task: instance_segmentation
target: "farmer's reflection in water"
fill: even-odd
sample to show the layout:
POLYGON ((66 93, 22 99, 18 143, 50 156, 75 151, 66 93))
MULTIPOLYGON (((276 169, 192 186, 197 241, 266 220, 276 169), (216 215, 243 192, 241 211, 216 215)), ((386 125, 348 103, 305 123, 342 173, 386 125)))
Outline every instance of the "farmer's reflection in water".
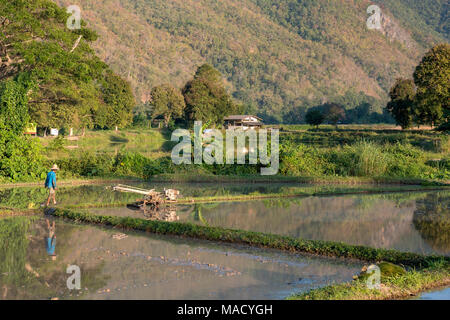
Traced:
POLYGON ((50 256, 53 261, 55 261, 57 256, 56 255, 55 251, 56 247, 56 237, 55 233, 56 229, 55 221, 53 221, 52 225, 50 225, 50 221, 46 218, 48 233, 48 237, 46 237, 45 241, 47 254, 50 256))

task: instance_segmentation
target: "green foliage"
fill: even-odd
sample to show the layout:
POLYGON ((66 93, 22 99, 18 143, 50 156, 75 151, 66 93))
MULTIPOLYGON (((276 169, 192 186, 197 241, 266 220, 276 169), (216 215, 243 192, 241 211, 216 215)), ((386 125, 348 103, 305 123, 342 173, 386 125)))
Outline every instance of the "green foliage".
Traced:
POLYGON ((20 83, 11 79, 4 82, 0 82, 0 118, 3 119, 3 124, 14 134, 22 134, 26 125, 27 125, 30 119, 28 113, 27 89, 20 83))
POLYGON ((320 110, 315 109, 311 109, 306 113, 305 117, 305 121, 309 124, 317 127, 321 124, 322 124, 325 119, 324 115, 323 114, 320 110))
POLYGON ((64 137, 61 135, 59 135, 59 136, 51 140, 51 141, 47 147, 46 148, 47 150, 54 151, 58 151, 63 150, 66 143, 64 137))
POLYGON ((414 118, 414 110, 415 88, 413 80, 403 79, 397 79, 389 94, 391 99, 386 108, 392 115, 398 125, 402 126, 402 129, 406 129, 412 126, 414 118))
POLYGON ((163 158, 161 159, 157 159, 153 160, 144 167, 144 178, 148 179, 155 175, 156 175, 164 173, 174 173, 174 165, 170 158, 163 158))
POLYGON ((222 125, 224 117, 233 113, 237 110, 237 106, 232 101, 224 87, 220 72, 215 69, 208 64, 204 64, 197 69, 194 79, 188 82, 183 90, 183 94, 186 102, 186 120, 192 125, 194 121, 201 121, 205 122, 209 121, 213 124, 218 126, 222 125))
POLYGON ((380 300, 410 298, 412 294, 417 294, 435 287, 440 287, 447 284, 450 274, 448 261, 442 260, 441 262, 437 261, 430 263, 428 268, 425 268, 419 271, 415 270, 409 270, 406 274, 389 277, 384 280, 384 290, 377 290, 369 289, 365 281, 355 281, 348 283, 334 284, 302 293, 293 295, 287 299, 296 300, 371 300, 380 299, 380 300))
MULTIPOLYGON (((388 279, 392 277, 396 277, 404 275, 408 272, 402 267, 398 265, 391 263, 383 261, 381 262, 376 264, 380 269, 381 283, 385 283, 388 279)), ((358 280, 361 281, 367 281, 371 273, 367 273, 367 266, 365 266, 362 271, 358 276, 358 280)))
POLYGON ((98 127, 105 128, 112 128, 115 126, 122 127, 122 128, 130 124, 132 120, 132 111, 135 105, 135 100, 129 84, 120 77, 108 70, 104 78, 102 85, 102 90, 103 98, 107 106, 97 111, 95 119, 98 127))
POLYGON ((26 88, 20 82, 21 76, 18 81, 10 80, 0 83, 0 177, 13 181, 35 179, 41 177, 43 173, 41 150, 41 146, 37 141, 23 135, 23 131, 29 120, 28 114, 27 95, 26 88))
POLYGON ((444 43, 435 46, 425 55, 420 63, 416 68, 414 75, 414 81, 417 87, 416 102, 416 115, 418 113, 419 123, 434 125, 450 121, 450 107, 449 103, 450 99, 450 44, 444 43))
POLYGON ((184 115, 184 110, 186 106, 183 95, 177 90, 169 85, 161 85, 153 88, 151 92, 151 103, 153 107, 153 117, 163 116, 165 126, 167 127, 170 120, 180 118, 184 115))
POLYGON ((140 177, 144 176, 146 172, 145 170, 152 161, 149 159, 137 153, 126 152, 128 153, 122 153, 118 154, 115 158, 114 169, 114 173, 120 175, 136 175, 140 177))
POLYGON ((338 104, 334 103, 328 103, 323 106, 324 110, 325 119, 330 123, 336 126, 338 122, 344 121, 345 117, 345 111, 344 107, 338 104))
POLYGON ((410 145, 398 143, 381 145, 373 142, 362 140, 342 147, 328 148, 319 148, 303 145, 296 145, 291 142, 283 143, 280 147, 280 173, 284 175, 299 176, 343 176, 372 177, 415 177, 436 179, 434 178, 448 179, 450 172, 444 168, 436 168, 426 164, 426 157, 423 151, 410 145))
POLYGON ((69 158, 65 158, 56 160, 56 162, 60 169, 62 173, 70 173, 76 176, 84 176, 88 177, 97 176, 105 176, 109 174, 113 171, 112 169, 115 162, 115 159, 110 156, 106 154, 98 154, 96 155, 88 152, 84 152, 77 156, 73 156, 69 158))
MULTIPOLYGON (((66 26, 66 21, 69 16, 63 8, 48 0, 13 1, 0 0, 0 81, 10 79, 20 74, 24 75, 36 85, 31 88, 26 87, 31 120, 37 123, 39 127, 70 127, 81 128, 99 126, 127 125, 131 120, 131 109, 135 104, 128 84, 113 74, 108 68, 94 53, 88 44, 97 38, 96 33, 86 28, 84 22, 80 30, 71 31, 66 26), (75 46, 80 35, 82 36, 79 44, 75 46)), ((8 84, 3 86, 7 91, 15 90, 8 84)), ((12 99, 13 95, 7 95, 12 99)))

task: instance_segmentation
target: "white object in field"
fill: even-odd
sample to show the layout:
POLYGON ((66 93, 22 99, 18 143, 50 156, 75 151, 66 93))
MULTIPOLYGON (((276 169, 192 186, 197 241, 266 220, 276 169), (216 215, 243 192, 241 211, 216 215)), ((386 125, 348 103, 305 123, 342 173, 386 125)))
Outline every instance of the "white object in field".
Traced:
POLYGON ((114 186, 113 189, 114 191, 127 192, 140 194, 145 195, 147 195, 155 191, 154 189, 149 190, 135 187, 123 185, 116 185, 118 186, 114 186))
POLYGON ((55 128, 51 128, 50 131, 50 135, 53 136, 58 136, 59 132, 59 130, 55 128))
POLYGON ((73 128, 70 128, 70 131, 69 136, 73 136, 73 128))

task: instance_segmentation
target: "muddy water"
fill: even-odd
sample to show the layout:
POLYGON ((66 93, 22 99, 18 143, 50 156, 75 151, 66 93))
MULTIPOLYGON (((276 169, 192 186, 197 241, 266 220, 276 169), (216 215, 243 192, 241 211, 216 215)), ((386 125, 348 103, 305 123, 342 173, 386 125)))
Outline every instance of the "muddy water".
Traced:
MULTIPOLYGON (((293 236, 308 239, 336 241, 382 248, 389 248, 425 254, 437 253, 450 256, 450 191, 440 192, 416 192, 373 195, 314 197, 291 199, 276 199, 240 202, 228 202, 208 204, 199 204, 187 206, 177 205, 176 218, 170 221, 188 222, 205 225, 217 226, 293 236)), ((128 216, 145 218, 142 212, 123 208, 109 208, 105 209, 89 209, 88 211, 96 214, 128 216)))
POLYGON ((282 253, 278 251, 264 250, 177 238, 152 236, 147 234, 130 232, 122 234, 117 230, 70 223, 56 220, 54 259, 49 254, 46 242, 49 232, 46 221, 42 218, 19 217, 0 220, 0 299, 218 299, 281 299, 293 293, 336 282, 348 281, 362 266, 358 264, 335 259, 327 259, 282 253), (66 283, 69 276, 66 272, 67 265, 78 265, 81 271, 81 291, 68 291, 66 283))

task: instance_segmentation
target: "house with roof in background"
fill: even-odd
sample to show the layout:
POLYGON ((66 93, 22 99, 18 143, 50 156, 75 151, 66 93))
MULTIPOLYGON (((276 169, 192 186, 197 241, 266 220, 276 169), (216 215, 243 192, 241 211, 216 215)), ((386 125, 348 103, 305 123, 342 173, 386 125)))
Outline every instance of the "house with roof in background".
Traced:
POLYGON ((244 130, 252 130, 261 128, 263 125, 262 119, 256 116, 252 115, 231 115, 224 118, 224 125, 225 129, 231 129, 240 128, 244 130))

